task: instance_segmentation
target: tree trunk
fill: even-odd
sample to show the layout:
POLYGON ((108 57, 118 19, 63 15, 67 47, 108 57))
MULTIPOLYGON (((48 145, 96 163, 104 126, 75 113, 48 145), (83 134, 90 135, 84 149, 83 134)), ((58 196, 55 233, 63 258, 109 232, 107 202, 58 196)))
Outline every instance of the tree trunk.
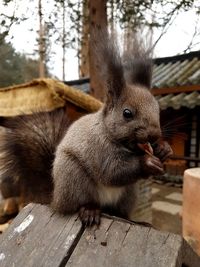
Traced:
MULTIPOLYGON (((133 43, 133 39, 132 41, 133 35, 133 30, 135 29, 131 28, 134 26, 128 21, 127 20, 124 24, 125 28, 124 26, 124 42, 123 49, 126 53, 126 51, 131 51, 133 43)), ((132 2, 132 0, 126 0, 125 11, 125 13, 129 13, 130 11, 130 6, 132 2)))
POLYGON ((62 54, 62 80, 65 81, 65 51, 66 53, 65 48, 66 34, 65 19, 65 1, 63 1, 62 6, 63 11, 62 14, 62 25, 63 29, 61 30, 63 30, 62 37, 62 51, 63 49, 62 54))
POLYGON ((88 4, 88 0, 84 0, 83 2, 82 9, 82 17, 83 15, 82 23, 81 40, 81 44, 79 57, 80 61, 79 66, 79 76, 82 77, 89 77, 89 15, 88 4))
MULTIPOLYGON (((95 28, 102 28, 107 27, 107 10, 106 5, 107 1, 105 0, 89 0, 89 16, 90 34, 92 34, 93 33, 95 28)), ((103 100, 105 95, 104 89, 101 84, 99 80, 99 78, 97 72, 98 71, 95 66, 95 54, 94 47, 90 38, 89 45, 89 52, 90 72, 90 91, 93 96, 101 100, 103 100)))
POLYGON ((114 19, 114 13, 115 11, 114 0, 110 0, 110 28, 111 36, 114 35, 115 31, 115 27, 114 24, 115 26, 114 19))
POLYGON ((132 47, 132 42, 133 42, 131 38, 132 38, 133 35, 132 30, 128 25, 128 23, 124 29, 124 42, 123 49, 126 53, 126 51, 131 51, 132 47))
POLYGON ((44 30, 43 20, 42 7, 42 0, 39 0, 38 2, 38 6, 39 24, 39 76, 42 77, 40 78, 45 77, 45 63, 44 65, 45 59, 45 47, 44 30))

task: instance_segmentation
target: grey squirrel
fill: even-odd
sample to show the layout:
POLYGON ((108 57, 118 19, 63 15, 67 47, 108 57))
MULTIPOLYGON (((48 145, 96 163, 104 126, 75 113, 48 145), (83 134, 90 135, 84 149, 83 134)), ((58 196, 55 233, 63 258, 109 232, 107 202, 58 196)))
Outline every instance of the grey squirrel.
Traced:
POLYGON ((124 66, 115 43, 106 37, 98 47, 97 63, 99 68, 101 80, 106 92, 106 99, 104 104, 98 112, 84 116, 70 125, 66 115, 62 110, 49 113, 38 113, 27 118, 26 116, 8 120, 5 124, 7 131, 3 136, 0 148, 1 153, 0 160, 0 169, 1 177, 14 177, 19 184, 24 198, 27 202, 33 201, 43 203, 50 203, 54 210, 63 214, 78 212, 81 220, 85 225, 100 224, 100 212, 106 212, 130 219, 131 212, 135 201, 135 193, 134 189, 135 183, 139 179, 163 173, 163 161, 173 153, 170 146, 162 140, 159 115, 159 107, 156 100, 149 90, 151 82, 152 68, 150 61, 140 54, 135 54, 133 58, 129 58, 129 62, 124 66), (148 149, 143 149, 146 145, 148 149), (29 199, 25 199, 28 194, 29 199))

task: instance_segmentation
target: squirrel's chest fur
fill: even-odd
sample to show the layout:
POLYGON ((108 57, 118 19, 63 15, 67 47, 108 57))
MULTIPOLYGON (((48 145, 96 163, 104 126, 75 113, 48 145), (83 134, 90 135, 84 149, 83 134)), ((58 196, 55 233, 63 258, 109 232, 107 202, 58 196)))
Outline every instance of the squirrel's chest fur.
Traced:
MULTIPOLYGON (((103 175, 104 180, 109 179, 108 174, 109 165, 106 159, 110 157, 112 151, 117 158, 118 151, 113 151, 113 145, 110 141, 106 139, 105 135, 102 129, 102 123, 99 119, 101 114, 98 113, 85 116, 80 119, 70 127, 61 145, 62 148, 67 151, 71 151, 76 155, 77 159, 81 166, 85 166, 84 167, 91 176, 94 181, 95 192, 96 190, 98 195, 97 197, 99 202, 101 206, 117 205, 117 204, 123 196, 126 191, 126 186, 108 186, 100 182, 103 175)), ((87 175, 84 179, 88 179, 87 175)))
POLYGON ((101 184, 98 184, 97 186, 98 196, 99 194, 99 199, 101 206, 111 205, 111 204, 113 205, 117 204, 117 203, 120 199, 125 191, 125 187, 117 187, 105 186, 101 184))

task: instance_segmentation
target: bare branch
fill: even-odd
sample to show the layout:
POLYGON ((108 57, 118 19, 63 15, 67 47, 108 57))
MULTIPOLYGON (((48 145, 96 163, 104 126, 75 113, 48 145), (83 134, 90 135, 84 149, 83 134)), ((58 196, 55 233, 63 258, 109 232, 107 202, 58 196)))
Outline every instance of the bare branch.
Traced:
POLYGON ((193 47, 200 43, 200 42, 194 43, 195 38, 198 36, 200 36, 199 25, 199 16, 196 21, 194 31, 190 41, 186 48, 183 50, 183 54, 184 53, 191 51, 193 47))

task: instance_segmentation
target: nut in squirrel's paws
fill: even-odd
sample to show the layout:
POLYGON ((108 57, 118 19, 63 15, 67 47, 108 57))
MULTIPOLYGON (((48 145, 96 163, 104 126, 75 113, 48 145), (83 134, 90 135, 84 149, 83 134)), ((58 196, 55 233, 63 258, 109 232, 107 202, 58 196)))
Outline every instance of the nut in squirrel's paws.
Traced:
POLYGON ((79 213, 79 217, 81 221, 84 226, 88 226, 91 227, 93 225, 100 225, 100 220, 101 212, 99 208, 92 206, 88 204, 80 208, 79 213))
POLYGON ((154 151, 150 143, 149 142, 142 144, 143 143, 139 143, 137 144, 139 148, 145 152, 144 159, 145 166, 145 170, 151 174, 159 175, 164 173, 163 166, 160 159, 158 157, 154 156, 154 151))
POLYGON ((137 144, 139 148, 149 155, 153 155, 153 149, 150 143, 148 142, 146 143, 139 143, 137 144))

